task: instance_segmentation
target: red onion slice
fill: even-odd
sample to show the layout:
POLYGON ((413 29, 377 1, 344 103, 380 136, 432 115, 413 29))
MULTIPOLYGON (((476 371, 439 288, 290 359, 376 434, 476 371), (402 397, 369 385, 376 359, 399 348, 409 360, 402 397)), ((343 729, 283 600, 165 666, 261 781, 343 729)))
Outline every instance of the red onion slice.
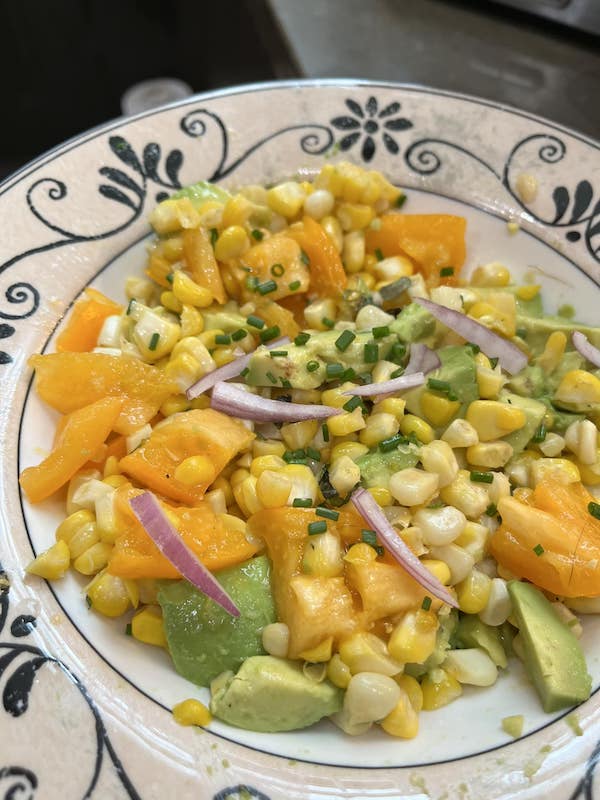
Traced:
MULTIPOLYGON (((199 380, 188 388, 186 392, 186 396, 188 400, 192 400, 211 388, 217 383, 238 376, 246 367, 256 350, 224 365, 205 375, 199 380)), ((268 350, 290 343, 289 337, 282 337, 266 344, 268 350)))
POLYGON ((425 381, 425 376, 421 371, 410 375, 403 375, 397 378, 378 383, 372 383, 357 387, 351 390, 342 392, 343 395, 368 396, 388 394, 413 388, 422 385, 425 381))
POLYGON ((423 298, 416 297, 412 299, 431 313, 434 317, 468 341, 478 345, 483 353, 490 358, 497 357, 502 368, 511 375, 518 374, 528 363, 527 357, 517 346, 496 334, 483 325, 461 313, 423 298))
POLYGON ((580 354, 596 367, 600 367, 600 350, 590 343, 587 337, 582 333, 576 330, 572 335, 573 345, 580 354))
POLYGON ((423 565, 394 530, 392 526, 371 494, 363 488, 357 488, 351 496, 352 503, 363 517, 371 529, 375 531, 388 550, 401 566, 425 589, 439 599, 454 607, 458 607, 457 602, 437 578, 432 575, 423 565))
POLYGON ((268 399, 248 392, 232 384, 220 382, 214 386, 211 398, 211 408, 245 420, 252 420, 258 422, 292 422, 315 419, 324 419, 342 413, 341 409, 332 408, 324 405, 291 403, 268 399))
POLYGON ((168 519, 155 496, 149 492, 145 492, 130 499, 129 503, 135 515, 163 555, 172 563, 182 576, 234 617, 240 617, 240 611, 229 595, 189 548, 168 519))
POLYGON ((410 356, 405 370, 404 375, 408 375, 421 372, 425 375, 441 366, 441 361, 438 355, 433 350, 423 343, 415 343, 410 345, 410 356))

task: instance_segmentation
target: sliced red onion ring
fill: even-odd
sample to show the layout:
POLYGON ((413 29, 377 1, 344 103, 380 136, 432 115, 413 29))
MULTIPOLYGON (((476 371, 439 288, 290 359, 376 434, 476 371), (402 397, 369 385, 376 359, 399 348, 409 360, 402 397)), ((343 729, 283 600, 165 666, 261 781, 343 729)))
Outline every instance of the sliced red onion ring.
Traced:
POLYGON ((513 375, 521 371, 528 363, 527 357, 517 346, 496 334, 483 325, 461 313, 423 298, 416 297, 412 299, 431 313, 434 317, 468 341, 478 345, 483 353, 489 357, 497 357, 502 368, 507 372, 513 375))
POLYGON ((421 372, 425 375, 441 366, 441 361, 436 353, 426 345, 422 343, 415 343, 410 345, 410 356, 405 370, 404 375, 408 375, 421 372))
POLYGON ((405 374, 397 378, 382 382, 363 385, 347 391, 342 392, 343 395, 370 396, 387 394, 387 395, 419 386, 425 382, 425 376, 421 371, 410 375, 405 374))
POLYGON ((454 607, 458 607, 457 602, 437 578, 432 575, 423 565, 394 530, 392 526, 371 494, 363 488, 358 488, 352 493, 351 500, 358 511, 363 517, 371 529, 375 531, 388 550, 401 566, 425 589, 439 599, 454 607))
POLYGON ((248 392, 232 384, 220 382, 214 386, 211 398, 211 408, 238 418, 260 422, 291 422, 315 419, 324 419, 342 413, 342 410, 323 405, 291 403, 268 399, 248 392))
POLYGON ((579 331, 575 331, 572 336, 573 345, 580 354, 596 367, 600 367, 600 350, 590 343, 587 337, 579 331))
POLYGON ((164 512, 155 496, 149 492, 145 492, 130 499, 129 503, 135 515, 161 552, 176 568, 182 576, 234 617, 240 617, 240 611, 229 595, 185 543, 164 512))
MULTIPOLYGON (((211 388, 217 383, 238 376, 246 367, 256 351, 253 351, 205 375, 199 380, 187 389, 186 396, 188 400, 192 400, 211 388)), ((282 337, 270 342, 266 346, 268 350, 290 343, 289 337, 282 337)))

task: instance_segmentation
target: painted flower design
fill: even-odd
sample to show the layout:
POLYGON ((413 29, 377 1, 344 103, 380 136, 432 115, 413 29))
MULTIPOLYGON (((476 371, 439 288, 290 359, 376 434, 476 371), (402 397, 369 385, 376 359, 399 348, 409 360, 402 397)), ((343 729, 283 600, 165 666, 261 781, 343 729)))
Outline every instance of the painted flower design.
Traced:
POLYGON ((372 95, 365 104, 364 109, 357 101, 350 99, 346 99, 345 103, 351 114, 337 117, 331 120, 331 124, 338 130, 348 132, 337 143, 342 151, 348 150, 362 139, 361 156, 365 162, 371 161, 376 151, 375 135, 379 134, 387 150, 393 155, 397 155, 401 147, 390 132, 397 132, 409 129, 413 126, 409 119, 397 115, 401 107, 400 102, 392 102, 379 111, 379 101, 372 95))

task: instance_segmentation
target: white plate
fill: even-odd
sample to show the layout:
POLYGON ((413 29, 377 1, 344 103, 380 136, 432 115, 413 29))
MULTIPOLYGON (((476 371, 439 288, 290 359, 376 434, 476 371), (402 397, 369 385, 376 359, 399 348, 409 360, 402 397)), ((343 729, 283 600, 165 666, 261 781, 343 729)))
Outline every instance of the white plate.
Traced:
MULTIPOLYGON (((584 321, 597 322, 600 269, 600 167, 597 143, 527 114, 475 99, 416 87, 346 81, 251 86, 202 96, 94 130, 43 156, 0 186, 0 336, 1 560, 12 585, 0 602, 0 798, 29 797, 199 798, 203 800, 339 798, 560 798, 593 798, 595 744, 600 734, 597 693, 576 712, 584 735, 578 737, 564 715, 546 716, 516 662, 492 689, 466 691, 459 701, 441 710, 422 714, 419 738, 405 742, 376 734, 349 740, 327 721, 306 732, 270 735, 241 731, 215 722, 207 732, 176 726, 168 709, 181 698, 207 695, 176 675, 166 655, 123 636, 123 621, 112 623, 88 611, 81 592, 83 582, 71 575, 53 586, 23 576, 23 565, 52 542, 60 504, 50 501, 34 507, 20 501, 17 471, 37 461, 51 445, 53 416, 31 391, 27 354, 52 348, 52 337, 65 311, 88 283, 121 297, 125 275, 142 270, 148 215, 156 201, 183 184, 207 178, 230 186, 316 172, 326 160, 349 159, 382 171, 409 191, 408 211, 447 211, 467 216, 467 269, 492 259, 504 262, 515 275, 542 283, 548 311, 570 302, 584 321), (524 737, 515 743, 501 730, 500 719, 510 713, 526 716, 524 737), (521 173, 533 174, 539 183, 536 199, 526 205, 519 198, 516 181, 521 173), (505 223, 518 220, 522 230, 511 236, 505 223)), ((585 620, 584 644, 595 689, 600 685, 600 622, 585 620)))

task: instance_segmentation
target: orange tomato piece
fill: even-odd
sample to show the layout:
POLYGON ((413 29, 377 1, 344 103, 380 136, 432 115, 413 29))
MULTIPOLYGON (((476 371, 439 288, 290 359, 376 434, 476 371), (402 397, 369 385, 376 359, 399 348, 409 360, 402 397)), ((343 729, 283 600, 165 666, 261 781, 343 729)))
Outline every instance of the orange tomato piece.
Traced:
POLYGON ((290 233, 298 243, 309 259, 310 275, 310 291, 324 297, 339 295, 347 286, 347 276, 340 257, 332 241, 322 226, 311 217, 305 216, 302 222, 302 226, 291 230, 290 233))
POLYGON ((74 411, 107 396, 119 397, 122 401, 122 409, 114 428, 117 433, 128 435, 148 422, 155 416, 160 406, 170 395, 179 393, 178 385, 157 368, 130 357, 119 357, 96 353, 57 353, 31 356, 29 363, 36 373, 36 389, 41 398, 51 407, 64 414, 74 411))
POLYGON ((218 264, 215 257, 212 245, 205 230, 201 229, 186 229, 183 234, 183 245, 184 261, 194 280, 197 284, 209 290, 218 303, 225 304, 227 297, 218 264))
POLYGON ((418 271, 422 273, 428 286, 433 287, 441 283, 451 285, 456 283, 466 255, 465 235, 466 229, 466 219, 458 216, 441 214, 433 215, 386 214, 382 216, 380 229, 376 230, 369 229, 366 233, 366 247, 371 254, 379 249, 385 258, 397 255, 407 255, 416 265, 418 271), (441 278, 440 269, 450 266, 454 268, 454 275, 441 278))
POLYGON ((297 323, 292 312, 273 301, 268 301, 257 304, 255 313, 264 320, 269 327, 275 326, 279 327, 282 336, 287 336, 292 340, 300 331, 300 327, 297 323))
POLYGON ((207 488, 231 459, 250 444, 255 436, 241 422, 211 408, 193 410, 167 418, 154 430, 149 438, 133 452, 121 459, 119 468, 143 486, 173 500, 196 505, 200 502, 207 488), (174 474, 178 466, 186 459, 196 455, 208 456, 214 468, 214 475, 209 480, 190 486, 176 479, 174 474))
POLYGON ((76 302, 70 314, 67 324, 58 337, 55 348, 59 352, 84 352, 92 350, 96 345, 99 334, 106 319, 110 316, 122 314, 123 309, 121 305, 113 301, 97 290, 90 287, 85 289, 85 296, 76 302))
POLYGON ((540 482, 525 504, 514 498, 500 500, 499 509, 503 522, 491 538, 491 552, 500 563, 518 577, 523 577, 545 590, 560 596, 573 597, 592 597, 600 595, 600 522, 589 513, 587 505, 595 499, 582 484, 562 484, 555 480, 547 479, 540 482))
MULTIPOLYGON (((174 507, 161 503, 185 543, 200 560, 207 569, 215 571, 240 563, 252 557, 258 550, 257 546, 249 542, 240 530, 227 524, 227 516, 216 516, 207 501, 201 501, 195 508, 174 507)), ((116 540, 108 565, 108 572, 119 577, 133 579, 150 578, 165 579, 181 577, 174 565, 162 554, 133 514, 128 504, 130 498, 140 492, 128 484, 117 490, 116 508, 121 524, 121 531, 116 540)))
POLYGON ((239 285, 241 299, 247 301, 261 300, 262 296, 255 289, 248 285, 248 279, 256 279, 261 285, 273 280, 277 286, 264 297, 268 300, 279 300, 299 292, 305 292, 309 285, 309 269, 302 261, 300 246, 287 232, 271 236, 251 247, 241 258, 238 265, 232 266, 232 273, 239 285), (290 283, 298 288, 290 289, 290 283))
POLYGON ((121 411, 121 401, 117 398, 108 397, 77 410, 70 414, 61 427, 61 432, 50 455, 37 466, 26 468, 20 476, 20 483, 29 500, 34 503, 44 500, 68 482, 71 478, 98 450, 110 433, 121 411))

